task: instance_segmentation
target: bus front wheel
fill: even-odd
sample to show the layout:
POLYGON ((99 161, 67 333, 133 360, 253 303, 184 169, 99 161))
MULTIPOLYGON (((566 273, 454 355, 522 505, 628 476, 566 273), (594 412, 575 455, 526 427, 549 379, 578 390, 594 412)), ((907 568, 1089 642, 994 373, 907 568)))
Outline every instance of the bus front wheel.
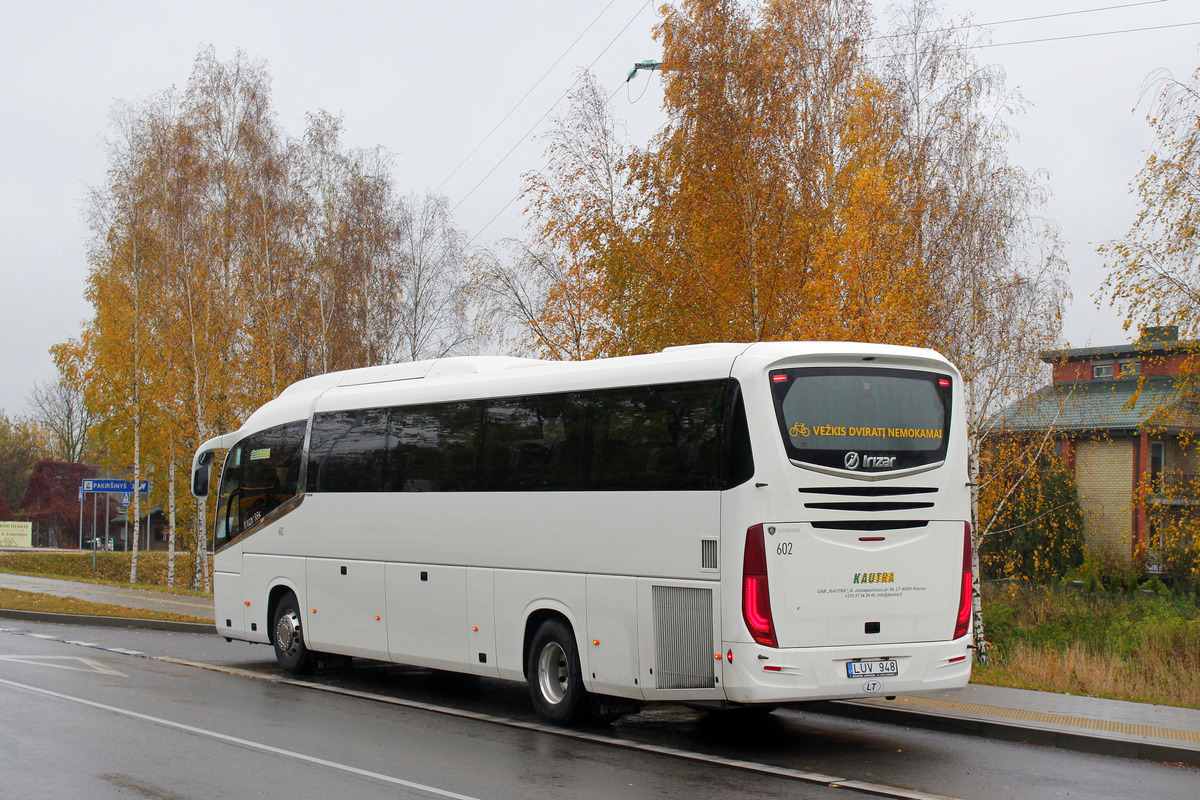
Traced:
POLYGON ((544 720, 559 724, 569 723, 581 717, 587 707, 587 696, 583 684, 576 641, 570 628, 560 621, 551 619, 542 623, 533 637, 527 661, 527 679, 532 700, 536 711, 544 720))
POLYGON ((298 601, 293 594, 288 594, 280 600, 275 611, 272 627, 272 640, 278 664, 284 671, 295 674, 304 674, 312 669, 312 656, 305 643, 298 601))

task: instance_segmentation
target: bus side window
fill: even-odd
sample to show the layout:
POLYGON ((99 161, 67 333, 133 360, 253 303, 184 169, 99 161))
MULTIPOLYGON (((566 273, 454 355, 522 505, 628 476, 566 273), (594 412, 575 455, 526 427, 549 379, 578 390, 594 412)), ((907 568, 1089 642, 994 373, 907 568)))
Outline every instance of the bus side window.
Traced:
POLYGON ((720 474, 721 410, 726 381, 706 381, 596 391, 594 397, 592 454, 589 489, 597 490, 697 490, 718 488, 720 474))
POLYGON ((397 489, 404 491, 474 491, 476 487, 476 449, 484 405, 482 401, 459 401, 421 406, 392 408, 392 445, 390 459, 397 476, 397 489))
POLYGON ((485 414, 481 445, 479 491, 560 491, 583 489, 584 447, 586 407, 582 394, 506 398, 489 401, 485 414))
POLYGON ((327 412, 315 416, 310 446, 308 489, 317 492, 379 492, 393 490, 392 472, 389 462, 389 408, 327 412))
POLYGON ((736 380, 730 379, 726 396, 723 432, 721 467, 721 489, 728 489, 750 480, 754 472, 754 463, 743 395, 736 380))

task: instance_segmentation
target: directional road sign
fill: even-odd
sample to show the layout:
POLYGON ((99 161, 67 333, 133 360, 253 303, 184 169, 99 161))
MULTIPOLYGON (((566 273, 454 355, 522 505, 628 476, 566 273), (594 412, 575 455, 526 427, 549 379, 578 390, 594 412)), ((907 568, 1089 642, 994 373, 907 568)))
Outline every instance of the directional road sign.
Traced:
MULTIPOLYGON (((114 479, 87 479, 83 481, 82 492, 116 493, 133 493, 133 482, 114 479)), ((144 479, 138 482, 138 493, 149 493, 149 481, 144 479)))

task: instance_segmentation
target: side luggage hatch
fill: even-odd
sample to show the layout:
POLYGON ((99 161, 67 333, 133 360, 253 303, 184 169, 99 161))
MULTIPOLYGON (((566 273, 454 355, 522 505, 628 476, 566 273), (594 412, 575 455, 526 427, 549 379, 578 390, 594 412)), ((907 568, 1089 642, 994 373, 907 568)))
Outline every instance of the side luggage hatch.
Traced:
POLYGON ((931 521, 918 527, 878 531, 847 530, 824 526, 835 523, 764 523, 762 529, 771 609, 779 648, 947 641, 954 638, 964 587, 964 557, 969 565, 969 546, 964 556, 964 522, 931 521))

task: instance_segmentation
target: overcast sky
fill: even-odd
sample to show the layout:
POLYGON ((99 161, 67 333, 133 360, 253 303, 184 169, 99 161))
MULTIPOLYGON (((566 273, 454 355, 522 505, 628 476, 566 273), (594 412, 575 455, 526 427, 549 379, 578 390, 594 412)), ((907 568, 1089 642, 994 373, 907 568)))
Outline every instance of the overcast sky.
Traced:
MULTIPOLYGON (((436 190, 450 198, 456 222, 481 244, 521 233, 520 174, 542 165, 542 146, 531 138, 548 124, 540 121, 569 89, 578 69, 589 66, 615 95, 611 108, 639 144, 660 125, 658 78, 646 72, 622 86, 632 63, 661 55, 652 35, 657 0, 514 0, 510 2, 383 2, 217 2, 0 0, 0 268, 0 410, 23 414, 33 382, 55 377, 47 348, 77 335, 90 310, 84 299, 86 229, 81 212, 87 187, 103 184, 109 112, 115 100, 135 101, 170 86, 184 87, 199 48, 212 43, 225 61, 239 48, 268 63, 280 125, 292 136, 302 133, 305 112, 323 109, 345 116, 345 146, 383 146, 397 155, 397 184, 402 192, 436 190), (499 128, 465 163, 461 163, 502 120, 499 128)), ((952 0, 945 5, 949 17, 990 24, 990 47, 975 51, 978 61, 1000 65, 1031 106, 1011 121, 1021 138, 1010 150, 1013 163, 1046 171, 1053 198, 1047 210, 1067 242, 1073 294, 1064 332, 1072 347, 1127 341, 1117 313, 1092 300, 1103 276, 1095 245, 1125 234, 1136 210, 1128 189, 1151 141, 1139 95, 1146 76, 1162 67, 1185 79, 1200 63, 1200 24, 1200 11, 1200 0, 1167 0, 1117 5, 1117 0, 952 0)))

